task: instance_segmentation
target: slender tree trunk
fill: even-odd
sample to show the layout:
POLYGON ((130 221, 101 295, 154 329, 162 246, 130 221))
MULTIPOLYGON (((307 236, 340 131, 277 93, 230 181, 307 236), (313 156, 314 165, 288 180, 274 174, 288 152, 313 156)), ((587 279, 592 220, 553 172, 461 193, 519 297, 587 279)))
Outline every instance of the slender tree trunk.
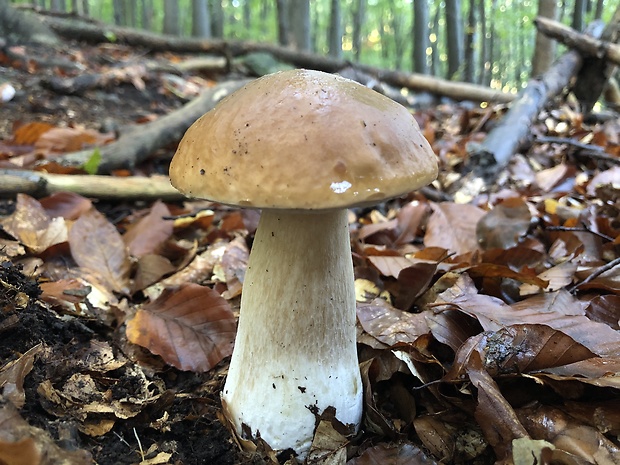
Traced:
POLYGON ((476 61, 475 51, 476 31, 477 26, 476 15, 476 0, 469 0, 469 4, 467 26, 465 37, 465 50, 464 77, 465 81, 473 83, 475 82, 476 61))
POLYGON ((366 14, 366 0, 356 0, 356 5, 355 9, 353 13, 353 29, 352 44, 354 53, 355 61, 359 62, 360 61, 362 45, 363 25, 364 25, 366 14))
POLYGON ((427 51, 430 45, 429 36, 429 15, 428 0, 417 0, 413 2, 413 26, 412 37, 414 38, 412 62, 413 66, 413 71, 422 74, 429 74, 429 69, 427 57, 427 51))
POLYGON ((447 50, 448 58, 448 78, 451 79, 455 77, 459 70, 463 59, 463 43, 461 5, 460 0, 445 0, 447 50))
MULTIPOLYGON (((498 69, 496 66, 496 53, 495 40, 497 36, 495 22, 491 21, 490 23, 491 27, 491 31, 488 44, 489 44, 489 64, 490 66, 488 78, 488 85, 496 78, 496 70, 498 69)), ((497 0, 492 0, 491 5, 491 11, 497 11, 497 0)))
POLYGON ((488 37, 487 36, 488 32, 485 8, 485 1, 478 1, 478 16, 480 23, 480 32, 479 39, 480 55, 477 84, 488 84, 488 79, 491 63, 489 57, 488 37))
POLYGON ((243 24, 246 31, 250 31, 251 25, 251 7, 250 0, 244 0, 243 3, 243 24))
POLYGON ((126 20, 124 8, 124 4, 123 0, 113 0, 113 11, 114 23, 119 26, 126 26, 126 20))
POLYGON ((217 38, 224 38, 224 13, 222 5, 222 0, 210 0, 209 6, 211 25, 211 31, 212 37, 217 38))
POLYGON ((292 36, 294 41, 295 49, 303 51, 311 51, 310 18, 310 0, 289 0, 291 1, 289 9, 290 21, 292 36))
POLYGON ((386 28, 385 15, 385 10, 382 10, 379 19, 379 31, 381 51, 381 57, 386 63, 389 59, 390 53, 390 48, 387 35, 385 32, 386 28))
POLYGON ((587 6, 587 0, 575 0, 574 7, 572 22, 572 28, 580 32, 583 31, 585 23, 584 24, 586 10, 587 6))
POLYGON ((180 36, 179 6, 178 0, 164 0, 163 33, 176 36, 180 36))
POLYGON ((405 43, 402 31, 403 16, 398 13, 394 0, 389 0, 390 8, 392 12, 391 23, 391 27, 393 32, 393 36, 395 52, 394 68, 398 70, 402 69, 402 61, 404 57, 405 47, 405 43))
POLYGON ((150 31, 152 30, 153 10, 153 5, 152 0, 141 0, 142 8, 142 28, 150 31))
POLYGON ((329 36, 329 43, 328 45, 329 55, 336 58, 342 58, 342 13, 340 0, 331 0, 329 36))
POLYGON ((66 10, 66 4, 65 0, 51 0, 51 11, 60 12, 65 12, 66 10))
POLYGON ((277 15, 278 37, 278 41, 280 45, 284 46, 288 46, 291 44, 290 33, 290 18, 289 9, 290 5, 288 0, 277 0, 277 15))
POLYGON ((125 10, 126 24, 130 27, 135 28, 137 25, 137 6, 135 1, 128 2, 124 2, 125 10))
POLYGON ((604 7, 604 0, 598 0, 596 1, 595 14, 595 19, 600 20, 602 17, 602 15, 604 7))
POLYGON ((439 64, 438 45, 437 39, 439 36, 439 25, 441 9, 437 6, 434 16, 432 24, 432 32, 435 38, 431 43, 431 75, 435 76, 439 76, 439 70, 440 62, 439 64))
POLYGON ((208 8, 207 0, 192 0, 192 37, 209 38, 211 37, 211 25, 208 8))
MULTIPOLYGON (((534 55, 532 61, 532 66, 531 77, 539 76, 549 69, 555 57, 556 41, 549 38, 539 31, 537 31, 536 36, 534 55)), ((539 0, 537 16, 555 20, 557 16, 557 0, 539 0)))

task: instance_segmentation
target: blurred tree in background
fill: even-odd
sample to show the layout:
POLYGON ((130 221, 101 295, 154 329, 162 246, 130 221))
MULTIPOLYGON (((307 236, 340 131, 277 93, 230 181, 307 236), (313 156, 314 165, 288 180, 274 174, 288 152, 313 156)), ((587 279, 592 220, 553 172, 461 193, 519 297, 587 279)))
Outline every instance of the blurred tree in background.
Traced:
MULTIPOLYGON (((71 12, 114 24, 185 36, 271 42, 386 68, 411 71, 517 91, 530 77, 544 71, 560 51, 536 34, 533 19, 539 14, 557 19, 580 30, 594 19, 609 20, 620 0, 341 0, 37 0, 38 7, 59 12, 71 12)), ((12 0, 13 5, 26 2, 12 0)))

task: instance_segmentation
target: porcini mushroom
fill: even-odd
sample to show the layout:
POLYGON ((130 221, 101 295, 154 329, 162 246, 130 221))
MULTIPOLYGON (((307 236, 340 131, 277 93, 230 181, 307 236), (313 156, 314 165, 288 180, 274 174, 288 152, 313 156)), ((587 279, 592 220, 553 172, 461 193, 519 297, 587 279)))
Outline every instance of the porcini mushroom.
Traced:
POLYGON ((170 165, 171 183, 184 194, 238 206, 262 209, 243 285, 238 331, 222 399, 240 436, 260 437, 276 450, 293 449, 302 459, 310 449, 317 414, 334 406, 337 420, 358 429, 362 413, 362 389, 356 347, 354 279, 346 208, 374 204, 406 193, 432 182, 437 174, 437 159, 410 112, 390 99, 355 82, 331 74, 306 70, 293 70, 268 75, 249 83, 197 120, 185 134, 170 165))

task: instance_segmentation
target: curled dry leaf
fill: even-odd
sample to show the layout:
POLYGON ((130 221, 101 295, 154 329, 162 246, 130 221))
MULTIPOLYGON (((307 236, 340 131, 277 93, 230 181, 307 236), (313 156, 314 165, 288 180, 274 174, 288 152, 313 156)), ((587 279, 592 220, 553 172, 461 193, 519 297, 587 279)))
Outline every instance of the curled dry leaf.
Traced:
POLYGON ((32 369, 34 364, 35 357, 43 350, 43 346, 39 344, 30 349, 16 360, 6 364, 0 368, 0 386, 2 397, 13 404, 16 408, 22 408, 25 402, 25 393, 23 387, 25 378, 32 369))
POLYGON ((36 254, 42 253, 53 245, 59 244, 67 241, 67 228, 64 218, 58 217, 54 218, 50 217, 46 211, 36 199, 24 194, 18 194, 14 213, 1 221, 0 224, 6 232, 17 239, 26 247, 36 254))
POLYGON ((367 449, 359 456, 347 462, 347 465, 436 465, 437 462, 428 457, 418 446, 410 443, 403 442, 398 444, 381 444, 367 449))
POLYGON ((69 233, 69 243, 72 256, 83 272, 92 276, 109 290, 125 294, 129 292, 129 276, 131 265, 125 244, 117 230, 104 216, 95 209, 92 209, 82 215, 74 224, 69 233))
POLYGON ((531 214, 527 205, 523 199, 516 197, 512 197, 505 200, 483 216, 477 223, 476 232, 478 241, 483 248, 488 249, 498 248, 505 249, 516 246, 529 229, 531 222, 531 214))
POLYGON ((152 206, 148 214, 142 218, 135 224, 131 226, 127 232, 122 236, 129 252, 132 256, 140 258, 148 254, 153 254, 158 252, 166 240, 168 240, 172 234, 173 230, 173 220, 164 218, 170 216, 170 211, 166 205, 160 201, 156 201, 152 206))
POLYGON ((382 299, 378 298, 369 303, 359 303, 357 307, 357 316, 363 329, 369 334, 381 342, 390 346, 400 343, 412 343, 420 336, 429 333, 429 329, 425 312, 417 314, 406 312, 395 308, 382 299))
POLYGON ((459 204, 448 202, 442 203, 431 203, 433 212, 428 221, 424 238, 424 244, 428 247, 440 247, 458 255, 461 255, 478 249, 478 241, 476 233, 476 228, 479 220, 484 216, 485 212, 479 208, 469 204, 459 204))
POLYGON ((235 336, 235 319, 229 304, 216 292, 209 288, 193 284, 187 284, 175 289, 167 289, 154 301, 146 305, 136 313, 135 317, 127 323, 127 337, 132 342, 147 348, 153 353, 159 355, 169 364, 181 370, 207 372, 224 358, 231 355, 235 336))
POLYGON ((68 220, 75 220, 82 214, 88 211, 92 206, 92 202, 91 200, 71 192, 57 192, 39 200, 41 204, 51 218, 62 217, 68 220))

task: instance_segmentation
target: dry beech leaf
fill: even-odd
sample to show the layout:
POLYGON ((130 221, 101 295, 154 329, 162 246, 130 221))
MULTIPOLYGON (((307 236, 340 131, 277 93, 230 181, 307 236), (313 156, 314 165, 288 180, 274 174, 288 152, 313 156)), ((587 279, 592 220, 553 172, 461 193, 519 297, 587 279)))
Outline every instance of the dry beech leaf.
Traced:
POLYGON ((170 212, 167 206, 161 201, 157 201, 152 206, 148 214, 139 220, 136 224, 131 226, 127 232, 123 235, 123 239, 131 255, 138 258, 148 254, 157 253, 166 240, 172 235, 173 229, 173 220, 167 220, 163 217, 170 217, 170 212))
POLYGON ((586 311, 587 316, 594 321, 604 323, 616 330, 620 330, 620 295, 603 295, 594 297, 590 302, 586 311))
MULTIPOLYGON (((518 417, 531 436, 548 441, 554 445, 556 449, 566 452, 588 463, 604 465, 615 465, 620 464, 620 448, 595 428, 582 424, 558 408, 537 404, 536 406, 522 408, 517 410, 518 417)), ((585 463, 580 460, 574 463, 585 463)))
POLYGON ((448 304, 451 309, 456 308, 471 316, 477 318, 485 331, 497 331, 503 327, 521 324, 543 324, 566 334, 599 356, 614 356, 620 352, 620 334, 604 324, 595 322, 585 316, 585 308, 587 304, 579 301, 566 291, 540 294, 524 300, 510 306, 498 299, 490 296, 479 294, 471 278, 466 274, 462 274, 454 285, 437 296, 436 304, 448 304))
POLYGON ((383 299, 378 298, 370 303, 358 303, 357 308, 357 316, 363 329, 369 334, 381 342, 390 346, 400 343, 413 343, 418 337, 430 332, 426 318, 426 312, 415 314, 396 309, 390 305, 383 299))
POLYGON ((67 241, 67 228, 64 218, 59 217, 51 218, 42 206, 39 201, 25 194, 18 194, 14 213, 1 221, 0 224, 6 232, 10 234, 21 242, 26 247, 36 254, 43 252, 54 245, 62 243, 67 241))
POLYGON ((424 238, 424 244, 428 247, 440 247, 460 255, 470 252, 478 249, 478 241, 476 233, 476 229, 478 222, 485 213, 482 209, 469 204, 459 204, 448 202, 442 203, 432 203, 432 213, 428 221, 424 238))
POLYGON ((8 363, 4 366, 0 368, 0 387, 3 399, 10 401, 16 407, 21 409, 25 402, 25 393, 23 387, 25 378, 32 369, 34 364, 35 358, 43 349, 43 345, 39 344, 30 349, 16 360, 8 363))
POLYGON ((91 200, 71 192, 57 192, 41 199, 40 202, 43 207, 50 217, 62 217, 68 220, 75 220, 82 214, 88 211, 92 206, 92 202, 91 200))
POLYGON ((477 353, 483 362, 486 371, 493 376, 512 373, 530 373, 573 363, 591 358, 595 356, 591 351, 576 342, 568 336, 545 325, 516 325, 503 328, 495 332, 485 332, 472 337, 460 348, 456 355, 454 364, 445 379, 457 380, 462 378, 461 374, 468 371, 471 360, 472 354, 477 353))
POLYGON ((93 276, 108 289, 125 294, 129 292, 129 276, 131 265, 125 244, 117 230, 104 216, 95 209, 92 209, 82 215, 74 224, 69 233, 69 244, 73 258, 83 271, 93 276))
POLYGON ((383 276, 397 278, 402 270, 413 265, 413 261, 401 256, 377 255, 372 255, 367 257, 370 262, 376 267, 383 276))
POLYGON ((476 352, 472 352, 467 365, 467 373, 472 383, 477 389, 477 405, 475 413, 475 417, 483 432, 485 438, 494 450, 499 460, 507 458, 510 453, 510 447, 512 440, 529 436, 527 432, 521 423, 512 407, 500 392, 499 387, 485 368, 480 355, 476 352))
POLYGON ((428 457, 419 447, 413 444, 404 442, 397 444, 382 444, 366 449, 361 455, 350 460, 346 465, 436 465, 437 462, 428 457))
POLYGON ((548 369, 543 373, 538 373, 536 376, 540 378, 548 378, 563 381, 572 380, 601 387, 612 387, 620 390, 620 357, 616 356, 615 358, 593 358, 566 365, 548 369))
POLYGON ((478 222, 476 230, 478 241, 484 249, 490 249, 497 248, 504 249, 516 246, 529 229, 531 221, 531 216, 529 208, 523 199, 519 198, 509 198, 497 205, 490 211, 485 214, 478 222))
POLYGON ((127 337, 133 343, 145 347, 155 354, 159 355, 169 364, 181 370, 207 372, 224 358, 231 355, 235 336, 235 318, 228 302, 212 289, 194 284, 185 284, 176 289, 167 289, 154 301, 146 305, 136 313, 135 317, 127 323, 127 337))

